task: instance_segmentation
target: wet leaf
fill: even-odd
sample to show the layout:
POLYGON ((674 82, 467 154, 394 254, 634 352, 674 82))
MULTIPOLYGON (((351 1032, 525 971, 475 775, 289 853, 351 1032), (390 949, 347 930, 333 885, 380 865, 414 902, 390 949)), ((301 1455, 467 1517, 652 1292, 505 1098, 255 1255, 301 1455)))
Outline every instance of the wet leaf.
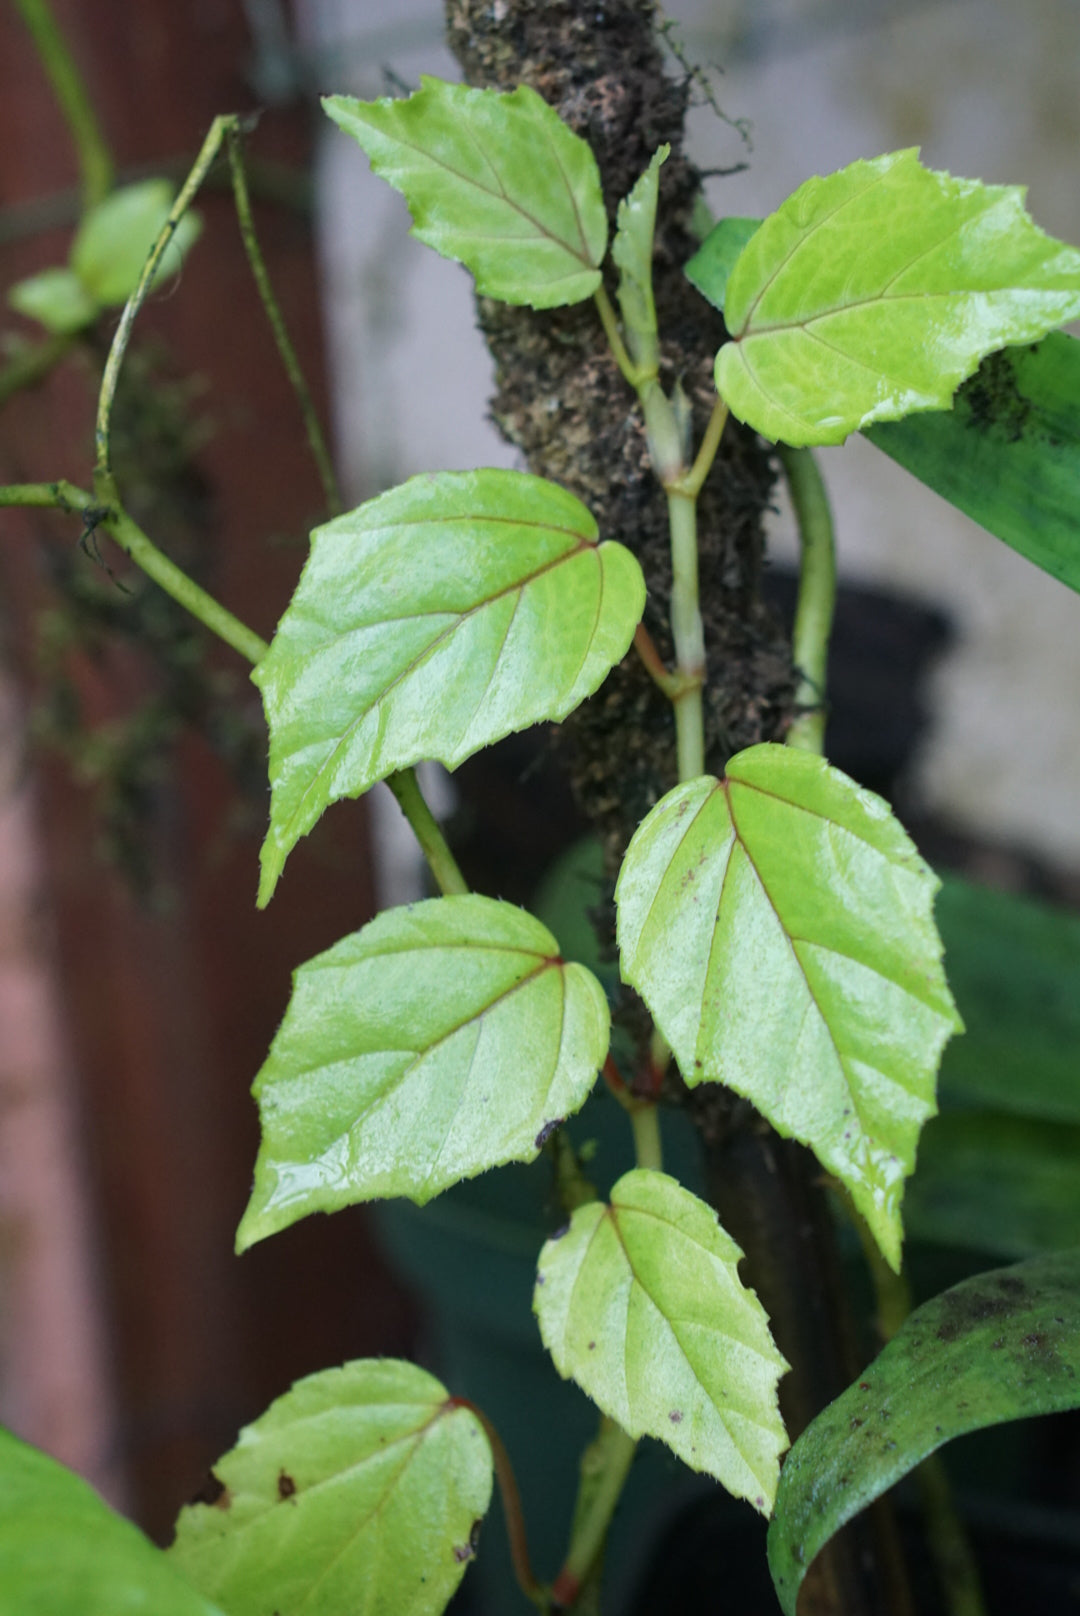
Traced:
POLYGON ((785 1461, 769 1536, 769 1564, 783 1611, 794 1616, 799 1587, 814 1558, 839 1528, 947 1441, 987 1425, 1080 1407, 1080 1253, 1073 1251, 982 1274, 941 1294, 915 1311, 856 1384, 825 1409, 801 1435, 785 1461))
MULTIPOLYGON (((175 195, 175 187, 165 179, 151 179, 118 189, 86 214, 75 237, 69 265, 87 292, 99 305, 108 306, 125 302, 135 288, 154 243, 165 223, 175 195)), ((202 230, 198 215, 189 210, 182 218, 160 264, 156 278, 157 283, 179 271, 184 255, 202 230)))
POLYGON ((1080 588, 1080 341, 1061 333, 1052 333, 1035 347, 1012 348, 988 357, 958 393, 953 411, 915 415, 902 422, 884 423, 866 430, 869 440, 924 483, 1021 554, 1075 590, 1080 588))
POLYGON ((92 323, 99 312, 99 305, 86 291, 78 277, 68 268, 54 266, 14 285, 8 292, 8 303, 16 312, 39 322, 49 331, 56 334, 72 334, 92 323))
POLYGON ((342 95, 323 98, 327 115, 364 147, 374 171, 405 195, 413 221, 413 234, 446 257, 460 261, 473 272, 479 293, 508 302, 545 308, 574 303, 592 295, 600 283, 599 269, 607 243, 607 223, 599 174, 593 153, 531 86, 521 85, 511 93, 469 88, 422 75, 420 89, 408 98, 363 102, 342 95))
POLYGON ((508 903, 470 895, 436 899, 389 911, 296 971, 288 1012, 254 1088, 260 1107, 262 1131, 253 1195, 237 1235, 240 1250, 314 1211, 329 1211, 377 1197, 405 1196, 421 1204, 452 1184, 504 1162, 534 1160, 552 1124, 577 1111, 588 1096, 607 1050, 610 1014, 602 987, 583 965, 563 963, 550 931, 526 912, 508 903))
POLYGON ((670 154, 670 146, 662 145, 654 154, 646 170, 618 207, 617 230, 612 249, 612 257, 620 273, 618 295, 627 345, 634 363, 640 367, 655 370, 658 362, 657 320, 652 287, 652 260, 660 167, 670 154))
POLYGON ((0 1429, 0 1606, 12 1616, 136 1616, 222 1616, 132 1524, 115 1514, 86 1482, 48 1456, 0 1429))
POLYGON ((543 1338, 563 1378, 573 1378, 609 1417, 635 1438, 648 1434, 667 1444, 691 1468, 708 1473, 766 1514, 775 1495, 780 1455, 788 1443, 777 1403, 777 1382, 788 1367, 772 1341, 765 1312, 757 1298, 737 1277, 741 1250, 719 1226, 713 1210, 666 1174, 637 1168, 617 1180, 609 1204, 592 1202, 575 1210, 567 1230, 547 1241, 540 1256, 534 1304, 543 1338))
POLYGON ((182 1510, 170 1556, 195 1586, 220 1602, 230 1616, 370 1616, 436 1616, 444 1609, 475 1552, 478 1527, 491 1501, 492 1461, 488 1440, 474 1412, 453 1402, 437 1379, 408 1363, 387 1359, 354 1362, 302 1379, 241 1434, 236 1447, 213 1467, 214 1499, 182 1510))
POLYGON ((722 782, 706 776, 673 789, 646 817, 629 846, 616 890, 622 978, 641 992, 689 1084, 720 1081, 750 1100, 782 1134, 802 1140, 848 1189, 892 1266, 900 1264, 902 1184, 913 1169, 919 1129, 935 1109, 935 1073, 945 1042, 961 1025, 946 984, 931 910, 938 883, 884 802, 811 753, 767 743, 735 755, 722 782))
POLYGON ((269 900, 288 853, 332 801, 361 794, 387 774, 427 758, 451 767, 509 732, 565 716, 595 690, 629 647, 645 601, 641 569, 628 550, 614 541, 598 544, 596 523, 578 499, 546 480, 515 471, 485 470, 418 476, 315 531, 309 560, 268 652, 252 675, 262 692, 270 732, 271 824, 262 852, 261 905, 269 900))
POLYGON ((733 340, 720 349, 716 363, 716 387, 735 415, 772 440, 798 445, 839 443, 853 430, 920 411, 947 409, 957 387, 988 353, 1011 344, 1029 343, 1080 314, 1080 252, 1043 234, 1025 213, 1021 188, 989 185, 922 168, 913 149, 855 163, 832 175, 809 179, 753 234, 731 271, 725 293, 725 319, 733 340))

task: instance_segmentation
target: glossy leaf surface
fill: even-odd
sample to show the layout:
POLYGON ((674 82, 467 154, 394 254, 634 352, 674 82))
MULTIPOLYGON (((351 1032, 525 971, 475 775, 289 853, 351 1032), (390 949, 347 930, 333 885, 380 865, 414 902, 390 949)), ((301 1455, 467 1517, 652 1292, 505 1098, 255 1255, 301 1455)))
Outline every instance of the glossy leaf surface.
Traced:
POLYGON ((839 1528, 943 1444, 967 1432, 1002 1422, 1080 1407, 1080 1254, 1072 1251, 980 1275, 948 1290, 916 1310, 859 1380, 823 1411, 802 1434, 786 1459, 769 1534, 769 1564, 783 1611, 794 1616, 799 1587, 814 1558, 839 1528))
POLYGON ((1035 347, 1011 348, 988 358, 958 393, 953 411, 915 415, 904 421, 878 425, 866 430, 869 440, 924 483, 1035 564, 1075 590, 1080 590, 1080 355, 1080 340, 1053 332, 1035 347))
POLYGON ((947 1111, 929 1123, 920 1142, 918 1170, 909 1184, 905 1201, 905 1223, 910 1239, 986 1253, 991 1257, 1018 1259, 1080 1244, 1080 1127, 991 1112, 947 1111))
POLYGON ((70 334, 83 329, 95 320, 100 306, 87 292, 73 271, 65 267, 52 267, 16 284, 8 291, 8 304, 17 312, 40 323, 49 331, 56 334, 70 334))
POLYGON ((405 1196, 421 1204, 453 1183, 505 1162, 534 1160, 550 1127, 584 1104, 608 1049, 609 1011, 602 987, 584 966, 564 963, 548 928, 514 905, 475 895, 435 899, 388 911, 296 972, 290 1006, 254 1088, 261 1109, 262 1137, 252 1198, 237 1235, 240 1249, 314 1211, 329 1211, 377 1197, 405 1196))
POLYGON ((644 173, 618 207, 616 235, 612 247, 612 257, 619 271, 618 297, 628 349, 636 365, 654 369, 658 362, 658 331, 652 284, 652 261, 660 168, 670 153, 670 146, 662 145, 654 154, 644 173))
POLYGON ((478 1527, 491 1499, 491 1450, 479 1420, 469 1409, 454 1405, 438 1380, 407 1362, 367 1359, 302 1379, 241 1434, 236 1447, 215 1465, 208 1488, 214 1499, 182 1510, 170 1556, 194 1584, 220 1603, 230 1616, 270 1616, 437 1616, 446 1606, 475 1550, 478 1527))
POLYGON ((719 220, 708 233, 697 252, 686 263, 684 272, 691 283, 718 309, 723 313, 725 303, 727 284, 733 269, 743 249, 756 232, 762 222, 760 218, 738 217, 733 216, 719 220))
POLYGON ((960 1024, 941 968, 941 945, 931 916, 937 881, 883 801, 811 753, 767 743, 735 755, 722 782, 706 776, 676 787, 650 812, 630 843, 616 890, 622 976, 642 994, 690 1086, 718 1080, 748 1098, 782 1134, 802 1140, 847 1188, 893 1267, 899 1266, 903 1182, 913 1168, 919 1129, 935 1108, 935 1075, 944 1043, 960 1024))
POLYGON ((361 794, 393 770, 435 758, 450 768, 504 735, 540 721, 562 719, 596 688, 628 648, 645 603, 639 563, 617 542, 597 543, 596 523, 578 499, 544 479, 513 471, 489 470, 416 477, 314 532, 310 555, 295 594, 253 679, 261 689, 270 731, 271 826, 262 852, 261 905, 268 901, 290 850, 332 801, 361 794))
POLYGON ((716 363, 716 387, 735 415, 770 439, 800 445, 839 443, 851 432, 876 421, 895 420, 916 411, 947 408, 957 387, 988 353, 1007 345, 1036 341, 1055 327, 1080 315, 1080 252, 1041 233, 1026 214, 1019 187, 989 186, 923 168, 914 149, 852 164, 835 174, 809 179, 753 234, 730 273, 725 296, 725 319, 733 340, 720 349, 716 363))
POLYGON ((446 257, 460 261, 474 274, 478 292, 507 302, 545 308, 579 302, 597 290, 607 239, 607 223, 598 169, 592 152, 531 86, 521 85, 511 93, 475 89, 422 75, 420 89, 406 99, 385 98, 368 103, 341 95, 323 98, 326 114, 365 148, 374 170, 404 195, 413 219, 413 234, 446 257))
POLYGON ((573 1378, 608 1416, 634 1437, 649 1435, 667 1444, 691 1468, 711 1475, 766 1514, 775 1495, 780 1455, 788 1444, 777 1404, 777 1383, 787 1366, 772 1341, 765 1313, 754 1292, 741 1285, 736 1268, 743 1253, 719 1226, 713 1210, 666 1174, 637 1168, 617 1180, 609 1204, 594 1201, 575 1210, 567 1230, 547 1241, 540 1256, 534 1305, 543 1338, 563 1378, 573 1378))
POLYGON ((85 1481, 48 1456, 0 1429, 0 1608, 14 1616, 222 1616, 133 1525, 114 1513, 85 1481))
MULTIPOLYGON (((117 190, 86 214, 76 235, 70 256, 70 266, 93 300, 106 306, 125 302, 135 288, 150 251, 167 218, 176 191, 170 181, 151 178, 117 190)), ((179 270, 185 253, 200 233, 201 224, 197 215, 189 210, 181 220, 161 262, 156 279, 158 283, 179 270)))

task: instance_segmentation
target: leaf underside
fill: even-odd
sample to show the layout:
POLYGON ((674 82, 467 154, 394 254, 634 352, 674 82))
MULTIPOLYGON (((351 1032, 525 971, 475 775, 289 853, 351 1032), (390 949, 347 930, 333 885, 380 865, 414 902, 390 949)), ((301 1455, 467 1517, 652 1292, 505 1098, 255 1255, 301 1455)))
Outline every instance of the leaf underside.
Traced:
POLYGON ((684 272, 688 280, 720 311, 724 310, 727 284, 733 269, 742 251, 762 223, 760 218, 730 216, 720 220, 713 226, 697 251, 686 263, 684 272))
POLYGON ((214 1466, 205 1501, 182 1510, 170 1556, 194 1585, 219 1601, 231 1616, 376 1616, 436 1616, 445 1608, 475 1550, 477 1529, 491 1501, 492 1455, 481 1424, 472 1410, 454 1404, 438 1380, 407 1362, 367 1359, 322 1372, 297 1383, 241 1434, 237 1446, 214 1466))
POLYGON ((388 911, 296 972, 290 1006, 254 1088, 261 1110, 262 1136, 252 1197, 238 1232, 239 1250, 307 1215, 379 1197, 405 1196, 421 1204, 457 1181, 509 1161, 532 1161, 553 1124, 578 1110, 591 1090, 608 1046, 609 1014, 603 989, 586 967, 562 961, 552 934, 523 909, 485 897, 469 895, 435 899, 388 911))
POLYGON ((568 1229, 545 1244, 540 1257, 534 1303, 543 1338, 563 1378, 571 1378, 632 1437, 650 1435, 665 1443, 692 1468, 712 1475, 767 1514, 775 1493, 780 1459, 787 1442, 777 1403, 777 1382, 788 1367, 772 1341, 765 1313, 754 1292, 742 1286, 736 1271, 742 1252, 719 1226, 714 1212, 669 1175, 636 1168, 614 1184, 610 1205, 592 1201, 574 1211, 568 1229))
POLYGON ((1073 1251, 982 1274, 941 1294, 915 1311, 859 1380, 825 1409, 802 1434, 785 1461, 769 1536, 769 1565, 784 1613, 794 1616, 799 1588, 815 1557, 838 1529, 948 1440, 995 1423, 1080 1407, 1080 1253, 1073 1251))
POLYGON ((592 295, 600 283, 600 268, 607 242, 607 223, 598 168, 590 147, 567 127, 536 91, 524 84, 509 94, 454 85, 422 75, 420 89, 406 99, 382 99, 366 103, 343 95, 323 98, 325 112, 365 148, 374 170, 404 195, 414 222, 413 234, 444 256, 461 262, 472 271, 481 294, 540 309, 571 304, 592 295))
POLYGON ((546 480, 514 471, 486 470, 418 476, 314 532, 310 557, 268 652, 252 675, 262 693, 270 734, 271 824, 262 852, 261 906, 269 900, 289 852, 333 800, 360 795, 388 773, 434 758, 452 769, 479 749, 535 722, 561 720, 592 692, 627 651, 644 605, 644 584, 638 561, 618 542, 597 543, 596 525, 586 508, 570 494, 546 480))
POLYGON ((730 273, 725 292, 725 319, 733 340, 716 355, 716 387, 735 415, 770 439, 798 445, 837 444, 855 429, 920 411, 946 409, 956 389, 985 355, 1004 346, 1032 342, 1080 314, 1080 252, 1049 237, 1029 220, 1020 187, 989 186, 923 168, 914 148, 850 165, 835 174, 807 181, 753 234, 730 273))
POLYGON ((132 1524, 114 1513, 85 1481, 54 1460, 0 1429, 0 1608, 14 1616, 117 1616, 121 1613, 151 1613, 155 1616, 222 1616, 132 1524))
POLYGON ((960 390, 951 411, 916 415, 902 422, 885 423, 866 430, 869 440, 921 481, 1039 567, 1074 590, 1080 588, 1080 340, 1055 331, 1034 347, 1012 348, 990 356, 960 390))
POLYGON ((766 743, 735 755, 722 782, 705 776, 676 787, 650 812, 630 843, 616 890, 621 974, 641 994, 674 1053, 687 1084, 720 1081, 751 1101, 781 1134, 802 1140, 848 1189, 889 1261, 898 1268, 902 1233, 900 1203, 922 1124, 935 1110, 935 1075, 944 1043, 961 1025, 946 984, 931 910, 938 883, 882 800, 808 752, 766 743))

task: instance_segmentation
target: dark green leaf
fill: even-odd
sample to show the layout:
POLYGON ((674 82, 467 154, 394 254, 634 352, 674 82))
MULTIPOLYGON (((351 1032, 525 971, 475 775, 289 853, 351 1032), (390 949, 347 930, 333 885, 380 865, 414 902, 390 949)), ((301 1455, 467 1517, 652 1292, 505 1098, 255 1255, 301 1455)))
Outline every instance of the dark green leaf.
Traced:
POLYGON ((947 877, 937 901, 936 914, 948 958, 950 982, 968 1034, 947 1046, 939 1085, 943 1103, 985 1107, 1063 1123, 1080 1123, 1080 916, 1032 900, 947 877))
POLYGON ((616 889, 622 977, 640 992, 673 1051, 688 1085, 719 1081, 748 1098, 782 1134, 802 1139, 847 1188, 890 1262, 898 1268, 901 1239, 900 1203, 923 1121, 935 1111, 935 1073, 945 1042, 961 1025, 946 984, 932 911, 937 882, 884 802, 811 753, 768 743, 735 755, 722 782, 706 776, 676 787, 650 812, 630 843, 616 889))
POLYGON ((735 415, 771 439, 797 445, 840 443, 850 432, 875 422, 948 407, 956 389, 985 355, 1006 345, 1033 342, 1080 314, 1080 252, 1043 234, 1026 215, 1021 188, 985 185, 923 168, 914 149, 852 164, 835 174, 806 181, 753 235, 731 270, 725 294, 725 320, 732 338, 716 355, 716 387, 735 415))
POLYGON ((437 1380, 410 1363, 368 1359, 302 1379, 241 1434, 237 1446, 215 1465, 211 1480, 215 1500, 183 1509, 170 1555, 195 1585, 220 1602, 231 1616, 439 1616, 475 1553, 477 1532, 491 1495, 492 1459, 487 1438, 474 1412, 455 1403, 437 1380))
POLYGON ((1080 1127, 1037 1121, 1011 1115, 950 1111, 930 1121, 920 1142, 918 1167, 905 1197, 905 1223, 910 1239, 961 1247, 999 1257, 1024 1258, 1080 1243, 1080 1127))
POLYGON ((1080 341, 1061 333, 1052 333, 1036 346, 1007 349, 984 360, 976 374, 961 389, 950 412, 934 412, 866 429, 868 439, 927 485, 1038 566, 1076 590, 1080 590, 1080 341))
POLYGON ((436 899, 388 911, 297 971, 288 1012, 254 1088, 261 1110, 262 1136, 252 1197, 237 1236, 239 1250, 313 1212, 332 1210, 378 1197, 405 1196, 421 1204, 454 1183, 505 1162, 534 1160, 552 1126, 582 1107, 608 1049, 609 1015, 603 988, 583 965, 564 963, 552 933, 524 910, 476 894, 436 899))
POLYGON ((432 758, 451 768, 493 741, 536 722, 562 719, 596 689, 629 647, 644 604, 644 583, 638 561, 618 542, 597 543, 596 523, 580 501, 551 482, 511 470, 420 475, 317 530, 299 586, 253 679, 262 691, 270 732, 271 824, 263 849, 259 904, 268 902, 289 852, 332 801, 361 794, 393 771, 432 758))
POLYGON ((578 302, 597 290, 607 238, 607 223, 598 169, 591 150, 532 88, 523 84, 509 94, 457 85, 422 75, 421 89, 406 99, 383 99, 365 103, 346 96, 328 96, 322 103, 328 115, 363 146, 375 171, 405 195, 414 223, 413 234, 442 254, 465 264, 474 274, 479 293, 506 301, 545 308, 578 302))
POLYGON ((818 1416, 795 1443, 783 1467, 769 1539, 769 1565, 785 1616, 794 1616, 799 1587, 814 1558, 839 1528, 948 1440, 988 1425, 1080 1407, 1080 1253, 1071 1251, 983 1274, 948 1290, 916 1310, 861 1378, 818 1416))
POLYGON ((637 1168, 618 1179, 608 1205, 594 1201, 576 1209, 567 1230, 549 1239, 541 1252, 534 1303, 542 1335, 561 1375, 575 1380, 604 1412, 634 1438, 648 1434, 669 1445, 690 1467, 716 1476, 735 1496, 745 1497, 766 1514, 775 1494, 779 1456, 788 1443, 777 1403, 777 1381, 788 1367, 772 1341, 765 1313, 755 1293, 743 1286, 736 1271, 742 1252, 718 1224, 714 1211, 667 1174, 637 1168))
POLYGON ((728 279, 743 249, 763 222, 758 218, 729 217, 719 220, 705 238, 698 250, 685 265, 685 274, 692 284, 717 308, 723 313, 728 279))
POLYGON ((12 1616, 222 1616, 133 1525, 112 1512, 87 1483, 55 1461, 0 1428, 0 1609, 12 1616))

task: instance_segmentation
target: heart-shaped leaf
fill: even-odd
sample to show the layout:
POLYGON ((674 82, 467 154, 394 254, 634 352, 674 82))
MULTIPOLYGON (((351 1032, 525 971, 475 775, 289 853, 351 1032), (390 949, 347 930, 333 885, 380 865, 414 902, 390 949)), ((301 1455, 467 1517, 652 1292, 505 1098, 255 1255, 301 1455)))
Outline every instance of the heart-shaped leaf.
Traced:
POLYGON ((468 895, 436 899, 389 911, 296 971, 292 999, 267 1061, 255 1082, 263 1129, 252 1198, 237 1235, 240 1250, 306 1215, 380 1197, 405 1196, 421 1204, 453 1183, 505 1162, 534 1160, 553 1124, 582 1107, 608 1048, 609 1014, 603 988, 583 965, 563 962, 549 930, 520 908, 482 896, 468 895))
POLYGON ((118 1616, 122 1613, 151 1613, 155 1616, 222 1616, 132 1524, 113 1513, 88 1484, 59 1463, 0 1429, 0 1608, 14 1616, 118 1616))
POLYGON ((967 1432, 1002 1422, 1080 1407, 1080 1253, 1073 1251, 978 1275, 917 1308, 861 1378, 830 1405, 802 1433, 785 1461, 768 1540, 769 1564, 784 1616, 794 1616, 799 1588, 816 1555, 842 1526, 943 1444, 967 1432))
POLYGON ((730 273, 725 296, 725 320, 733 340, 720 349, 716 363, 716 387, 735 415, 772 440, 802 445, 839 443, 851 432, 874 421, 894 420, 916 411, 947 408, 957 387, 987 354, 1006 345, 1031 342, 1080 314, 1080 252, 1043 234, 1025 213, 1021 188, 981 184, 923 168, 912 149, 853 164, 831 176, 810 179, 755 231, 730 273))
POLYGON ((912 1172, 919 1129, 935 1107, 935 1075, 944 1043, 961 1025, 944 978, 931 905, 938 883, 884 803, 812 753, 766 743, 735 755, 722 782, 706 776, 676 787, 649 813, 630 843, 616 889, 621 974, 645 999, 689 1086, 714 1079, 748 1098, 781 1133, 802 1140, 848 1189, 891 1264, 898 1269, 902 1230, 899 1213, 904 1177, 912 1172))
POLYGON ((612 257, 620 273, 618 296, 628 347, 634 363, 641 368, 655 370, 658 363, 658 330, 652 284, 652 260, 660 167, 670 154, 670 146, 662 145, 654 154, 648 166, 627 197, 620 202, 617 215, 617 231, 612 248, 612 257))
POLYGON ((645 602, 641 567, 626 548, 612 541, 598 544, 595 520, 575 497, 548 481, 516 471, 486 470, 416 477, 314 532, 310 558, 269 650, 252 675, 263 696, 270 732, 271 826, 262 851, 261 905, 268 902, 289 851, 332 801, 361 794, 392 771, 434 758, 453 768, 474 752, 509 733, 540 721, 562 719, 593 691, 628 649, 645 602))
POLYGON ((170 1556, 195 1586, 220 1602, 230 1616, 371 1616, 436 1616, 444 1609, 475 1552, 478 1529, 490 1501, 493 1458, 478 1416, 453 1400, 435 1378, 409 1363, 392 1360, 355 1361, 301 1380, 241 1434, 236 1447, 215 1465, 206 1490, 208 1500, 182 1510, 170 1556))
POLYGON ((363 102, 343 95, 323 98, 327 115, 364 147, 374 171, 405 195, 414 223, 412 233, 446 257, 460 261, 473 272, 479 293, 511 303, 546 308, 578 302, 597 290, 607 239, 607 222, 599 174, 592 151, 532 88, 523 84, 511 93, 475 89, 422 75, 421 88, 410 97, 363 102))
POLYGON ((547 1241, 540 1256, 534 1305, 543 1338, 563 1378, 571 1378, 632 1437, 650 1435, 664 1442, 693 1469, 713 1475, 731 1492, 767 1514, 775 1494, 781 1453, 788 1444, 777 1402, 777 1383, 788 1367, 772 1341, 767 1318, 755 1293, 743 1286, 736 1271, 742 1252, 719 1226, 714 1211, 667 1174, 636 1168, 617 1180, 608 1205, 593 1201, 574 1211, 568 1229, 547 1241))

